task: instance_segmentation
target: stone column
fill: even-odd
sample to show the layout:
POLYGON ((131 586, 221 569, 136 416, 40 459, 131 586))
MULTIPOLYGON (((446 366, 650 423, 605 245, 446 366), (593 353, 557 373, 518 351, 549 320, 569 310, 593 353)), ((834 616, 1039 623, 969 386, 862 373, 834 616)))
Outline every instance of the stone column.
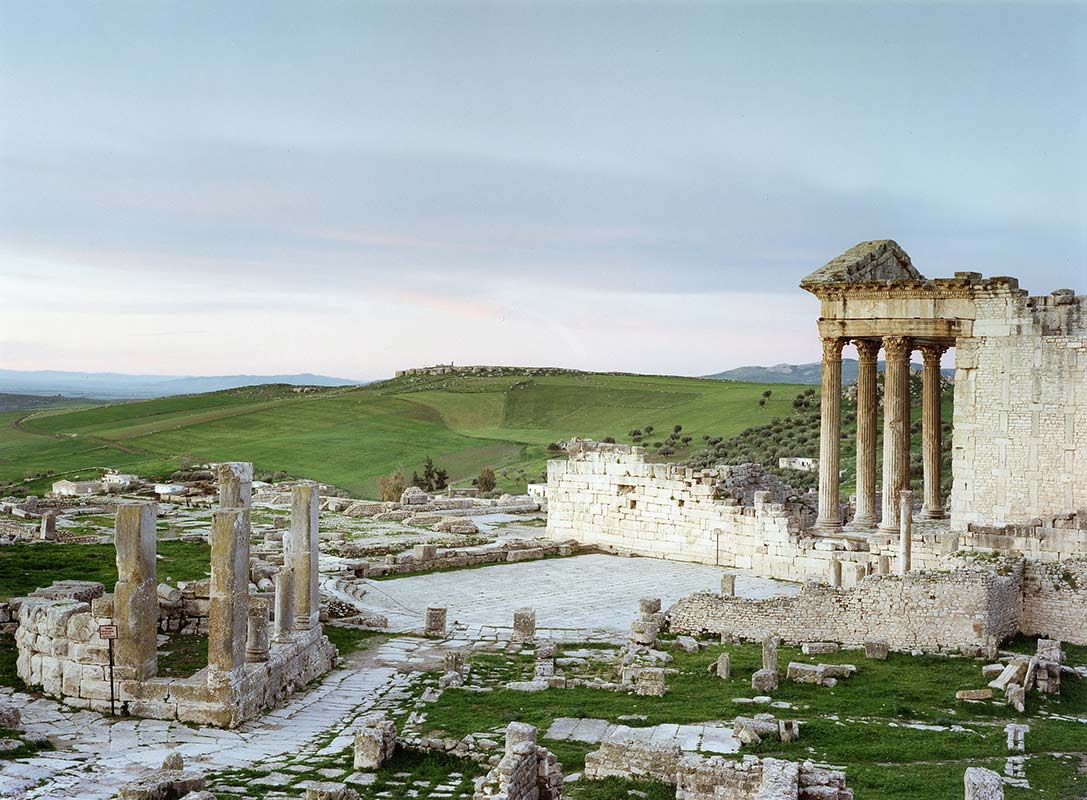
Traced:
POLYGON ((318 564, 319 542, 319 485, 311 481, 303 481, 292 487, 292 510, 290 536, 289 561, 293 573, 295 628, 299 630, 309 629, 319 624, 319 573, 318 564))
POLYGON ((940 519, 945 517, 941 493, 942 447, 941 384, 940 361, 947 349, 944 345, 926 344, 920 346, 924 361, 922 403, 922 425, 924 488, 924 506, 920 516, 926 519, 940 519))
POLYGON ((907 489, 900 492, 899 499, 900 522, 898 572, 903 576, 911 570, 912 524, 912 491, 907 489))
POLYGON ((268 610, 265 605, 261 604, 249 608, 247 622, 247 637, 245 659, 247 663, 256 663, 268 661, 269 655, 268 610))
POLYGON ((845 340, 837 338, 823 338, 823 345, 819 477, 818 514, 815 527, 832 532, 841 530, 842 524, 839 493, 841 404, 841 364, 842 350, 845 340))
POLYGON ((880 530, 889 533, 897 533, 899 529, 899 513, 898 506, 899 492, 909 486, 908 474, 910 433, 909 394, 909 360, 913 344, 907 337, 891 336, 883 339, 886 362, 884 393, 883 478, 882 492, 883 508, 880 530))
POLYGON ((219 465, 218 471, 219 483, 219 500, 218 507, 224 509, 239 509, 243 511, 242 520, 244 532, 248 540, 250 529, 250 517, 252 486, 252 464, 247 462, 227 462, 219 465))
POLYGON ((858 356, 856 461, 856 511, 853 523, 863 527, 874 527, 878 520, 875 500, 876 494, 876 458, 878 401, 877 396, 877 357, 882 343, 874 340, 855 340, 858 356))
POLYGON ((274 638, 275 642, 283 642, 288 640, 295 624, 294 604, 293 571, 285 566, 276 573, 275 580, 275 615, 274 638))
POLYGON ((132 502, 118 506, 115 519, 115 544, 118 579, 114 591, 114 620, 118 627, 118 637, 115 643, 115 655, 118 678, 138 680, 156 675, 157 668, 157 642, 159 609, 156 570, 156 532, 157 504, 149 502, 132 502))
POLYGON ((248 618, 249 544, 244 528, 243 513, 239 508, 214 510, 213 514, 210 540, 211 548, 211 569, 208 643, 209 685, 228 685, 240 680, 246 650, 248 618))

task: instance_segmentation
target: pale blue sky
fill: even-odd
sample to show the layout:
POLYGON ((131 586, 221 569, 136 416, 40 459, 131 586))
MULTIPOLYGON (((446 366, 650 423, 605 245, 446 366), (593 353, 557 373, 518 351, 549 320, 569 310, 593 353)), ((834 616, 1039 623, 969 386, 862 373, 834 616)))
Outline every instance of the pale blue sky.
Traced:
POLYGON ((1025 4, 335 3, 29 3, 0 1, 0 363, 11 368, 205 373, 313 371, 366 379, 429 362, 546 364, 585 368, 700 374, 742 364, 816 360, 815 301, 795 287, 802 276, 860 240, 889 237, 900 241, 926 276, 968 269, 1015 275, 1036 294, 1064 286, 1087 292, 1087 5, 1025 4))

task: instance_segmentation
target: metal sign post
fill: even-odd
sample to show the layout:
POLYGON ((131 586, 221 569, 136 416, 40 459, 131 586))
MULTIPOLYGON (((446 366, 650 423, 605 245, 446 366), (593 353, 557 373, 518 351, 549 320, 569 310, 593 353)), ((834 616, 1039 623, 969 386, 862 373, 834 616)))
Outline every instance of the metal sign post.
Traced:
POLYGON ((100 625, 98 631, 99 639, 108 641, 110 683, 110 694, 111 716, 115 716, 114 662, 114 641, 118 635, 118 627, 114 624, 100 625))

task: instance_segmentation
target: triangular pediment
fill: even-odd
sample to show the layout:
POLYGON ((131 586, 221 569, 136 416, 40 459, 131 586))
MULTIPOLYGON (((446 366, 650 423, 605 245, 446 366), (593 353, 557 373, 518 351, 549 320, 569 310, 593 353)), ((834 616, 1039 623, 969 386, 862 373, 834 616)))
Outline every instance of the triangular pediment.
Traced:
POLYGON ((895 241, 887 239, 859 243, 803 279, 800 286, 811 290, 821 285, 843 283, 916 281, 924 281, 924 277, 912 264, 910 257, 895 241))

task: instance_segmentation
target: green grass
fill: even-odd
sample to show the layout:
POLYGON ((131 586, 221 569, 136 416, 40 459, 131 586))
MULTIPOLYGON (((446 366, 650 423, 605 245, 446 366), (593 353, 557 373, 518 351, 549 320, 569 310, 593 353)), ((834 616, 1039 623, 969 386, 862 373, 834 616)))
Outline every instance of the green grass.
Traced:
MULTIPOLYGON (((56 580, 85 580, 102 582, 110 592, 117 579, 114 544, 49 544, 18 543, 0 548, 0 599, 25 595, 37 588, 47 586, 56 580)), ((198 542, 165 541, 157 544, 157 573, 160 582, 170 578, 172 582, 204 578, 209 574, 210 548, 206 543, 198 542)))
POLYGON ((691 378, 574 373, 542 376, 404 378, 364 387, 330 388, 303 395, 283 386, 267 386, 69 410, 0 414, 0 481, 26 492, 43 492, 59 477, 94 477, 107 466, 150 476, 167 476, 185 455, 195 460, 249 460, 259 472, 281 471, 334 484, 356 496, 376 497, 378 478, 399 468, 415 472, 428 454, 458 482, 466 485, 482 466, 496 467, 502 491, 523 491, 526 481, 540 481, 548 458, 547 443, 577 436, 628 441, 627 431, 651 425, 656 429, 649 441, 663 441, 676 423, 693 438, 692 447, 678 447, 672 461, 687 457, 705 434, 727 436, 791 412, 792 398, 805 387, 741 383, 691 378), (757 405, 763 390, 774 392, 764 408, 757 405))
MULTIPOLYGON (((887 661, 868 661, 858 650, 807 658, 791 647, 780 651, 782 670, 789 661, 857 664, 859 672, 831 689, 783 681, 773 698, 793 703, 795 709, 781 710, 733 704, 731 698, 754 696, 749 677, 761 664, 761 648, 756 645, 713 646, 697 654, 673 652, 680 674, 669 677, 667 695, 657 698, 579 688, 527 693, 498 688, 486 693, 448 689, 429 710, 425 729, 455 736, 490 730, 516 719, 537 726, 542 735, 559 716, 603 718, 618 722, 620 715, 645 715, 644 725, 705 722, 768 710, 781 717, 802 720, 801 739, 794 743, 766 742, 743 751, 798 760, 810 758, 846 767, 848 785, 861 797, 932 799, 958 795, 966 766, 1003 766, 1006 749, 1003 727, 1008 721, 1025 721, 1032 729, 1027 736, 1028 770, 1039 797, 1073 797, 1061 792, 1082 791, 1085 777, 1077 775, 1078 759, 1059 758, 1052 753, 1087 754, 1087 725, 1048 715, 1087 715, 1087 681, 1065 680, 1060 698, 1045 698, 1031 692, 1025 716, 1017 715, 1005 705, 964 703, 954 700, 956 690, 984 686, 979 661, 893 654, 887 661), (706 668, 723 649, 732 656, 732 678, 726 682, 708 674, 706 668), (924 730, 909 726, 915 723, 943 726, 947 730, 924 730)), ((488 655, 473 657, 473 671, 493 673, 501 681, 522 671, 522 657, 488 655)), ((588 746, 574 742, 542 741, 560 755, 569 772, 581 767, 588 746)))
POLYGON ((208 638, 206 634, 173 634, 167 642, 159 648, 168 655, 159 655, 157 659, 157 674, 161 677, 187 678, 207 666, 208 652, 208 638))
POLYGON ((344 657, 354 652, 366 649, 374 644, 376 640, 382 640, 389 635, 381 631, 357 629, 327 624, 324 627, 324 633, 332 644, 336 646, 340 656, 344 657))

